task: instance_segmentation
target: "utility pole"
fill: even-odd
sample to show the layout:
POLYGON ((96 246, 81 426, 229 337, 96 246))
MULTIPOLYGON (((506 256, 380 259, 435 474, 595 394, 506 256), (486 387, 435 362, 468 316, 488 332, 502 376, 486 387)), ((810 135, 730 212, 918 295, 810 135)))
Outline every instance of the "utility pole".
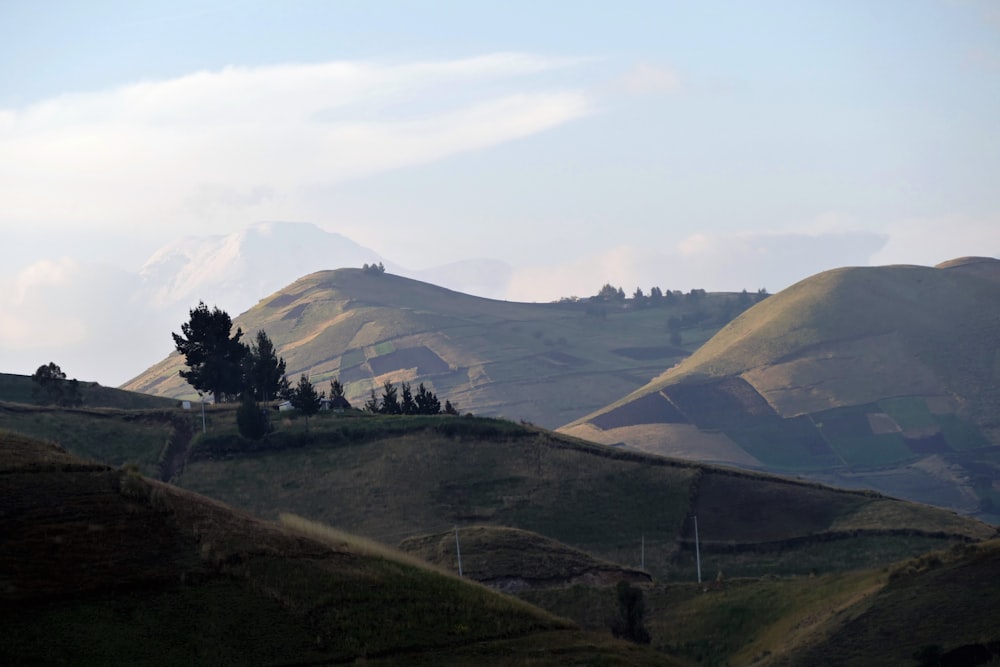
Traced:
POLYGON ((457 524, 455 528, 456 553, 457 553, 458 566, 459 576, 463 578, 463 573, 461 557, 458 529, 457 524))
POLYGON ((199 391, 199 396, 201 404, 202 413, 203 429, 203 434, 207 433, 207 429, 205 413, 205 400, 203 395, 199 391))
POLYGON ((642 536, 641 545, 641 570, 645 570, 644 547, 644 535, 642 536))
POLYGON ((697 574, 697 580, 700 585, 702 581, 700 559, 700 551, 698 529, 697 515, 693 515, 695 535, 696 556, 697 574))

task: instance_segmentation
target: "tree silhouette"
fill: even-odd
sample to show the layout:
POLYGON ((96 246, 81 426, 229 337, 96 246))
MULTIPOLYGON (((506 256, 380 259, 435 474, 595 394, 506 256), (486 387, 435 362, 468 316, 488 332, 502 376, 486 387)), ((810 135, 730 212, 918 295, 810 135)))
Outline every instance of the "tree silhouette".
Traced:
POLYGON ((211 393, 217 403, 240 393, 243 379, 243 361, 248 348, 240 342, 243 332, 239 328, 231 338, 232 321, 229 315, 217 307, 210 311, 203 301, 197 307, 189 311, 190 320, 182 325, 182 335, 172 333, 177 351, 185 358, 189 371, 180 370, 179 374, 198 391, 211 393))
POLYGON ((244 361, 244 380, 247 387, 251 390, 253 397, 256 401, 268 401, 280 396, 288 395, 289 385, 286 375, 286 365, 284 359, 277 355, 273 344, 264 330, 258 330, 255 339, 247 351, 244 361))
POLYGON ((249 391, 243 393, 240 406, 237 410, 236 416, 239 433, 244 437, 253 440, 258 440, 268 433, 271 429, 267 414, 266 408, 262 410, 249 391))
POLYGON ((441 410, 441 406, 440 402, 434 393, 426 389, 423 383, 421 383, 415 396, 414 400, 418 414, 428 414, 433 415, 440 414, 441 410))
POLYGON ((390 382, 386 381, 383 386, 383 394, 381 400, 380 412, 384 414, 402 414, 402 409, 399 400, 396 387, 390 382))
POLYGON ((293 407, 306 417, 306 427, 308 431, 308 418, 318 412, 322 404, 322 400, 324 396, 324 392, 317 392, 314 386, 311 382, 306 374, 302 374, 297 385, 291 393, 290 401, 293 407))
POLYGON ((66 375, 58 365, 51 361, 47 365, 40 366, 31 377, 35 385, 32 392, 36 400, 44 403, 68 406, 77 406, 83 403, 77 379, 73 379, 67 382, 66 375))

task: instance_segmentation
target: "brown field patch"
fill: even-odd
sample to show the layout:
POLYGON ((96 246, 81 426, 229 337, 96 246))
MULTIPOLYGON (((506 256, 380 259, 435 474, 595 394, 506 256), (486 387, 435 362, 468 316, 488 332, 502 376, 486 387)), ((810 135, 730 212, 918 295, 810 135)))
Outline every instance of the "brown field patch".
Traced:
POLYGON ((885 413, 870 413, 866 415, 872 433, 878 435, 896 433, 902 432, 902 429, 896 421, 889 415, 885 413))

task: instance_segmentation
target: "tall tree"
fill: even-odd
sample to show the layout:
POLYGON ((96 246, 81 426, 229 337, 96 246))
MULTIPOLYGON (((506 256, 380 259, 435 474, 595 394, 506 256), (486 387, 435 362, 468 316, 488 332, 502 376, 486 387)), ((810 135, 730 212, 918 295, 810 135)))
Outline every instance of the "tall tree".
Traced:
POLYGON ((429 414, 434 415, 441 413, 441 406, 440 402, 434 393, 426 389, 423 383, 421 383, 415 396, 414 400, 418 414, 429 414))
POLYGON ((324 392, 317 392, 314 386, 311 382, 306 374, 302 374, 296 387, 291 393, 290 401, 293 407, 304 415, 306 419, 307 431, 308 429, 308 418, 318 412, 322 404, 322 400, 324 397, 324 392))
POLYGON ((197 307, 189 311, 190 320, 182 325, 182 335, 172 333, 177 351, 184 357, 189 370, 178 373, 197 390, 211 393, 217 403, 239 394, 242 388, 243 362, 248 348, 240 342, 243 332, 239 327, 231 337, 232 321, 228 314, 217 307, 210 311, 203 301, 197 307))
POLYGON ((248 349, 244 364, 244 378, 247 386, 252 392, 254 399, 258 401, 268 401, 288 393, 289 385, 286 375, 286 367, 285 360, 277 355, 273 344, 264 330, 258 330, 254 341, 248 349))
POLYGON ((400 403, 401 413, 406 415, 417 414, 417 407, 414 401, 410 384, 405 382, 401 384, 401 399, 400 403))
POLYGON ((332 399, 345 396, 345 390, 343 384, 336 377, 331 381, 330 392, 330 398, 332 399))
POLYGON ((383 393, 381 403, 380 412, 384 414, 401 414, 402 410, 401 406, 399 402, 398 393, 396 388, 390 381, 386 381, 383 386, 383 393))

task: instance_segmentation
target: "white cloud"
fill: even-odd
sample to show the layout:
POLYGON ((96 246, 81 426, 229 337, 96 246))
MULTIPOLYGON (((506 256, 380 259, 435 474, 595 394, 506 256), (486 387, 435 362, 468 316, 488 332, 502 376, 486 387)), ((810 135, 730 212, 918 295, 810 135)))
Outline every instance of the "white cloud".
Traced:
POLYGON ((114 228, 170 221, 186 226, 180 231, 202 231, 214 221, 289 217, 302 190, 491 146, 552 128, 593 112, 590 98, 578 89, 517 90, 523 77, 575 64, 581 61, 543 58, 522 54, 497 54, 460 60, 391 65, 346 62, 249 68, 232 67, 212 72, 201 72, 171 80, 139 83, 108 91, 60 96, 22 109, 0 110, 0 201, 4 202, 0 225, 22 224, 114 228))

